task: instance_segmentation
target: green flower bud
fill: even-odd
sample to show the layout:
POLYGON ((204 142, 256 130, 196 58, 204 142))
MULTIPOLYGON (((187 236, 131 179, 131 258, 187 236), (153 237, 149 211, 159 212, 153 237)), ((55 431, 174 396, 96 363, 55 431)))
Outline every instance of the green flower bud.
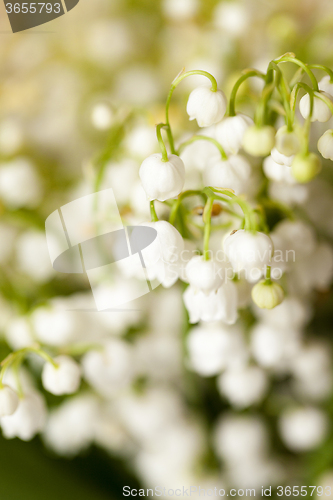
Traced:
POLYGON ((280 285, 269 280, 262 280, 253 287, 251 295, 254 302, 257 306, 263 309, 272 309, 278 305, 283 302, 284 296, 284 291, 280 285))
POLYGON ((269 126, 258 127, 254 125, 248 128, 245 132, 243 140, 243 144, 244 150, 248 153, 253 156, 265 156, 269 155, 275 144, 275 130, 273 127, 269 126))
POLYGON ((311 153, 306 154, 300 154, 296 155, 292 163, 291 167, 293 176, 298 182, 302 183, 306 183, 310 181, 320 172, 321 168, 321 161, 318 155, 311 153))

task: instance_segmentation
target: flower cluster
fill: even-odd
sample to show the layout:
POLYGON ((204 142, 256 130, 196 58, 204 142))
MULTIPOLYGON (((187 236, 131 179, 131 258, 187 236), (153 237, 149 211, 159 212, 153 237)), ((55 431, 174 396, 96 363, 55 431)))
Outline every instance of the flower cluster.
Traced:
MULTIPOLYGON (((237 282, 243 279, 252 285, 252 299, 259 307, 271 309, 283 302, 285 291, 272 278, 281 278, 286 268, 285 262, 277 263, 277 248, 273 244, 266 221, 264 193, 260 192, 257 179, 260 168, 254 166, 255 158, 264 157, 263 168, 267 178, 297 185, 310 182, 319 172, 322 166, 319 156, 309 150, 310 124, 315 121, 326 122, 333 112, 333 71, 323 66, 307 65, 289 53, 269 63, 266 74, 256 70, 247 70, 234 85, 229 102, 212 75, 203 71, 182 72, 173 81, 166 105, 166 121, 157 126, 157 137, 162 153, 152 155, 143 161, 140 170, 141 182, 151 206, 152 222, 158 233, 160 242, 160 254, 158 258, 164 267, 164 285, 169 286, 179 277, 189 285, 184 294, 184 300, 191 322, 221 320, 228 324, 236 322, 238 305, 237 282), (195 119, 203 131, 180 143, 176 149, 169 118, 169 106, 174 91, 182 80, 193 75, 202 75, 210 80, 211 87, 201 86, 191 92, 186 109, 191 121, 195 119), (254 114, 254 119, 235 111, 236 96, 240 85, 250 77, 259 77, 263 82, 263 89, 254 114), (192 189, 183 190, 193 169, 193 156, 200 153, 202 180, 192 189), (161 224, 155 210, 155 200, 170 205, 169 222, 164 221, 162 242, 159 228, 161 224), (299 70, 289 83, 281 67, 284 62, 295 64, 299 70), (190 260, 185 258, 182 249, 188 245, 187 240, 194 242, 197 252, 190 260), (210 248, 211 232, 217 238, 220 231, 220 253, 210 248), (198 199, 202 200, 202 226, 197 223, 199 207, 194 206, 198 199), (318 83, 312 68, 324 71, 328 74, 318 83), (173 261, 163 258, 167 247, 175 249, 173 261), (297 115, 297 98, 300 91, 305 92, 299 103, 300 114, 304 119, 302 124, 297 115), (168 139, 168 148, 161 135, 164 129, 168 139), (198 144, 202 145, 202 149, 187 153, 198 144), (305 74, 310 80, 311 86, 302 81, 305 74), (174 238, 175 226, 178 231, 177 244, 174 238), (227 235, 228 224, 234 230, 227 235), (202 241, 197 239, 201 229, 202 241), (224 215, 224 224, 218 224, 224 215), (167 279, 171 272, 174 280, 167 279)), ((327 130, 318 142, 318 149, 324 158, 333 158, 333 131, 327 130)), ((294 218, 286 211, 283 216, 294 218)), ((293 250, 293 244, 284 251, 293 250)), ((148 272, 151 265, 147 262, 148 272)), ((278 209, 284 210, 276 203, 278 209)))
MULTIPOLYGON (((140 308, 112 314, 91 314, 91 299, 80 280, 73 294, 47 300, 47 304, 36 301, 28 312, 9 311, 9 320, 2 319, 6 342, 14 352, 3 360, 0 378, 0 426, 5 437, 29 440, 40 431, 46 444, 60 455, 72 456, 93 443, 132 462, 141 479, 148 484, 193 481, 200 459, 210 451, 206 432, 184 402, 183 391, 198 402, 201 398, 197 374, 204 380, 216 376, 216 395, 229 405, 230 415, 221 415, 212 426, 214 453, 226 466, 226 483, 246 487, 272 484, 285 473, 268 451, 268 432, 263 418, 250 414, 263 404, 278 417, 276 429, 285 447, 296 454, 317 448, 328 434, 327 416, 319 407, 330 395, 333 377, 332 365, 327 344, 303 333, 311 318, 314 292, 328 290, 333 279, 333 250, 325 236, 333 234, 333 226, 323 212, 332 206, 332 195, 318 175, 321 163, 319 155, 310 149, 310 128, 313 138, 317 125, 330 117, 333 109, 332 72, 324 66, 305 64, 289 53, 271 62, 265 73, 253 69, 244 71, 233 87, 228 101, 213 76, 205 71, 182 72, 173 81, 167 101, 165 121, 155 127, 160 151, 154 150, 155 134, 147 125, 129 123, 123 143, 128 158, 101 164, 95 179, 88 164, 79 192, 84 194, 91 178, 99 189, 112 186, 127 225, 143 225, 156 229, 157 239, 142 253, 146 277, 152 283, 162 283, 162 287, 141 300, 140 308), (190 94, 186 110, 190 120, 196 120, 200 133, 181 132, 182 119, 174 130, 170 124, 171 100, 176 87, 186 78, 194 75, 209 79, 210 86, 200 86, 190 94), (239 87, 252 76, 263 84, 260 95, 239 113, 235 110, 239 87), (43 390, 58 396, 79 393, 47 411, 43 390), (282 69, 286 62, 299 68, 288 81, 282 69), (282 391, 271 391, 272 386, 287 381, 282 391), (31 373, 42 382, 41 391, 35 387, 31 373), (183 380, 184 362, 191 384, 183 380), (183 321, 182 294, 188 321, 183 321), (328 74, 317 83, 317 75, 323 71, 328 74), (293 406, 291 393, 298 401, 293 406), (236 414, 248 408, 247 414, 236 414)), ((17 257, 20 270, 40 284, 53 278, 40 230, 35 229, 18 236, 21 250, 17 257), (38 255, 38 263, 27 255, 38 255)), ((42 187, 31 174, 30 165, 14 159, 10 169, 1 168, 2 186, 10 186, 15 173, 23 174, 38 189, 31 200, 5 190, 9 207, 30 207, 42 187)), ((123 276, 138 272, 120 260, 110 287, 113 296, 127 292, 123 276)), ((333 130, 319 131, 318 150, 324 159, 332 159, 333 130)), ((7 260, 15 234, 8 233, 0 251, 0 259, 7 260)), ((201 475, 207 483, 221 480, 210 470, 201 475)))

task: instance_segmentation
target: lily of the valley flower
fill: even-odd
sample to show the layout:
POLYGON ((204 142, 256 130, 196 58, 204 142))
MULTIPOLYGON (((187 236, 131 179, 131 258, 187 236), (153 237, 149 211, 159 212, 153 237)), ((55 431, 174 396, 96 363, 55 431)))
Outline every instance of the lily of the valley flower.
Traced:
POLYGON ((149 280, 158 279, 161 284, 166 287, 172 286, 177 280, 181 271, 182 261, 182 252, 184 249, 184 241, 182 237, 175 227, 166 221, 158 221, 156 222, 144 223, 140 225, 151 227, 157 231, 157 236, 153 243, 147 247, 142 251, 142 255, 146 268, 149 280))
POLYGON ((189 97, 187 105, 187 112, 191 120, 196 119, 199 127, 208 127, 221 121, 225 114, 227 105, 227 100, 225 94, 220 90, 212 91, 210 87, 206 86, 200 86, 192 91, 189 97))
POLYGON ((281 165, 285 165, 289 167, 290 167, 294 158, 294 155, 288 156, 285 155, 280 153, 276 148, 273 148, 271 152, 271 155, 274 161, 279 164, 281 165))
POLYGON ((247 280, 251 282, 257 281, 264 272, 267 266, 270 264, 273 253, 273 243, 269 236, 261 232, 255 232, 255 233, 245 230, 239 230, 227 237, 224 242, 224 250, 235 272, 239 273, 239 272, 243 271, 247 280))
POLYGON ((213 291, 208 294, 198 290, 191 286, 187 288, 183 296, 184 302, 189 314, 190 323, 196 323, 201 320, 204 321, 218 321, 220 320, 227 324, 235 324, 237 317, 237 291, 233 281, 227 280, 217 291, 213 291))
MULTIPOLYGON (((313 96, 313 109, 311 119, 312 122, 316 121, 323 122, 328 121, 331 117, 331 112, 327 105, 323 100, 316 96, 313 96)), ((304 119, 308 118, 310 111, 310 98, 309 94, 305 94, 301 99, 299 104, 300 112, 304 119)), ((333 97, 327 93, 321 91, 323 95, 330 99, 333 97)))
POLYGON ((318 143, 318 149, 321 154, 325 159, 329 159, 333 161, 333 130, 329 129, 319 138, 318 143))
POLYGON ((276 163, 271 155, 266 157, 263 163, 263 170, 266 176, 270 179, 277 182, 285 182, 288 184, 296 184, 296 180, 293 176, 290 167, 276 163))
POLYGON ((54 362, 59 366, 55 366, 49 362, 45 363, 42 374, 42 380, 44 388, 50 392, 56 395, 71 394, 77 391, 79 387, 81 378, 81 368, 74 360, 67 356, 59 356, 54 359, 54 362))
POLYGON ((278 152, 286 156, 290 156, 294 155, 298 153, 300 149, 300 140, 297 134, 294 130, 289 131, 286 125, 279 128, 276 134, 276 141, 275 146, 278 152))
POLYGON ((206 185, 224 188, 228 188, 234 190, 235 194, 240 194, 246 190, 246 186, 248 185, 251 172, 251 166, 245 157, 240 155, 234 155, 225 160, 213 160, 209 162, 204 173, 204 181, 206 185))
POLYGON ((17 393, 10 387, 4 384, 0 389, 0 417, 9 416, 13 414, 16 410, 19 404, 19 399, 17 393))
POLYGON ((156 153, 145 159, 141 165, 139 173, 142 185, 146 193, 148 200, 155 200, 164 201, 168 199, 173 198, 179 195, 183 188, 185 180, 185 169, 183 161, 176 155, 172 154, 168 156, 168 161, 163 161, 162 154, 156 153))
POLYGON ((275 144, 275 130, 273 127, 269 126, 258 127, 254 125, 248 128, 245 132, 243 140, 243 146, 246 152, 253 156, 266 156, 270 153, 273 148, 275 144))
POLYGON ((190 285, 196 289, 202 291, 207 294, 218 289, 222 284, 224 280, 224 270, 220 264, 213 260, 205 260, 203 256, 194 256, 188 263, 185 270, 187 279, 190 285))
POLYGON ((4 436, 9 439, 17 437, 25 441, 31 440, 37 433, 43 429, 46 419, 46 408, 44 400, 41 394, 34 390, 31 389, 25 393, 23 398, 20 399, 18 407, 12 415, 3 417, 1 418, 0 422, 2 430, 4 436))
POLYGON ((249 127, 253 125, 253 120, 249 117, 242 114, 238 114, 238 115, 225 118, 219 123, 215 127, 216 138, 222 145, 224 149, 227 154, 237 154, 242 146, 243 139, 245 132, 249 127))
POLYGON ((328 94, 333 98, 333 83, 329 75, 325 75, 318 83, 318 86, 321 91, 323 91, 328 94))
POLYGON ((219 377, 217 382, 220 393, 227 398, 232 406, 238 409, 246 408, 261 401, 265 395, 268 387, 268 378, 266 372, 257 366, 238 366, 228 370, 219 377))
POLYGON ((188 357, 189 367, 194 371, 202 376, 208 377, 217 375, 223 370, 234 365, 236 363, 242 362, 247 357, 246 346, 241 331, 234 327, 230 328, 219 323, 210 323, 208 324, 201 324, 190 329, 186 341, 188 352, 188 357))

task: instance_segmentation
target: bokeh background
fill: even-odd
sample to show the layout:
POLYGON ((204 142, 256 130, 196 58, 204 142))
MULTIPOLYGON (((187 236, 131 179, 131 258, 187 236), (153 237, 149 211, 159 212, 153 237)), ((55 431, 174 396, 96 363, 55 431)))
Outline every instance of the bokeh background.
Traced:
MULTIPOLYGON (((37 309, 50 306, 55 309, 83 303, 90 290, 85 278, 59 275, 51 268, 45 242, 44 225, 46 217, 58 207, 98 187, 114 187, 122 200, 122 214, 129 222, 145 220, 150 216, 136 176, 141 161, 156 149, 154 126, 161 118, 170 83, 183 67, 211 71, 227 94, 242 69, 252 67, 264 70, 270 60, 290 50, 303 60, 333 66, 333 3, 329 0, 246 0, 242 1, 188 0, 81 0, 74 10, 47 25, 13 35, 2 2, 0 10, 0 357, 30 341, 31 332, 27 326, 37 309)), ((271 379, 269 395, 254 407, 239 410, 227 399, 220 396, 213 378, 202 378, 184 367, 183 325, 186 321, 180 286, 170 291, 160 290, 144 301, 141 312, 133 316, 101 319, 91 315, 80 318, 52 316, 55 338, 69 328, 64 344, 110 338, 130 345, 131 354, 119 347, 117 371, 100 383, 93 380, 90 385, 102 400, 90 401, 91 387, 82 387, 82 402, 74 399, 73 408, 66 406, 50 433, 28 443, 0 438, 0 498, 6 500, 36 500, 48 498, 121 499, 123 485, 138 486, 189 484, 218 486, 229 484, 230 477, 238 477, 240 485, 254 477, 258 484, 333 484, 333 435, 328 425, 333 415, 332 371, 331 364, 333 301, 329 288, 311 297, 311 315, 307 302, 301 311, 292 304, 289 320, 297 319, 302 335, 318 343, 305 362, 305 372, 315 356, 328 368, 317 376, 326 388, 316 401, 316 374, 310 376, 314 389, 303 392, 291 389, 290 374, 271 379), (304 434, 313 436, 313 444, 303 451, 284 443, 277 429, 280 410, 291 401, 319 405, 321 413, 304 423, 304 434), (128 394, 119 378, 127 379, 128 355, 135 359, 135 372, 129 379, 132 393, 128 394), (224 432, 231 436, 230 450, 221 437, 224 432), (221 428, 224 416, 230 424, 221 428), (244 457, 234 465, 234 456, 244 457), (116 386, 116 395, 108 388, 116 386)), ((195 77, 178 88, 171 111, 176 133, 187 123, 184 108, 189 91, 196 85, 195 77)), ((328 242, 333 237, 329 170, 325 170, 326 204, 319 216, 328 242)), ((245 86, 239 98, 246 104, 256 92, 254 84, 245 86)), ((46 395, 53 413, 66 402, 46 395)), ((253 315, 244 312, 245 331, 253 323, 253 315)), ((31 360, 25 368, 38 375, 39 366, 31 360)), ((51 349, 58 343, 50 339, 51 349)))

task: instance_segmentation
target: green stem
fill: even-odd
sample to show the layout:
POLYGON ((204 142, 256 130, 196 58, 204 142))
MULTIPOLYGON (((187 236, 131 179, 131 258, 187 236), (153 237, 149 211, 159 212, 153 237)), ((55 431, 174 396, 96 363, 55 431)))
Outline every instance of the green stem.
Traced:
POLYGON ((183 149, 194 142, 200 140, 205 140, 212 143, 213 144, 217 147, 221 155, 221 156, 224 161, 228 159, 228 157, 224 149, 218 141, 211 137, 206 136, 202 135, 196 135, 184 142, 179 146, 177 154, 180 155, 183 149))
POLYGON ((198 70, 195 70, 187 72, 182 71, 173 81, 167 97, 166 106, 166 118, 165 122, 169 141, 171 151, 174 155, 175 151, 174 140, 169 118, 169 110, 172 97, 174 91, 180 82, 185 78, 189 76, 197 75, 206 76, 212 83, 211 91, 216 92, 218 88, 216 79, 209 73, 204 71, 198 70))
POLYGON ((315 77, 315 76, 307 64, 304 63, 296 58, 292 56, 283 56, 279 58, 274 60, 275 63, 278 64, 286 62, 290 62, 295 64, 301 67, 307 74, 312 82, 313 88, 316 91, 318 91, 318 83, 315 77))
POLYGON ((203 250, 204 260, 208 260, 210 259, 209 250, 209 244, 211 229, 211 216, 214 200, 214 196, 210 196, 207 200, 204 210, 203 216, 203 220, 205 225, 204 230, 204 239, 203 250))
POLYGON ((179 209, 183 200, 184 199, 188 197, 195 196, 202 196, 202 191, 198 190, 187 190, 180 194, 177 199, 174 203, 170 212, 169 219, 169 223, 173 225, 174 225, 177 215, 179 209))
POLYGON ((262 94, 257 110, 255 118, 255 123, 257 127, 262 127, 265 123, 266 119, 265 121, 267 107, 267 103, 273 92, 276 86, 274 81, 265 85, 262 94))
POLYGON ((156 222, 159 221, 158 217, 156 213, 154 202, 155 201, 150 201, 150 208, 151 220, 152 222, 156 222))
POLYGON ((214 187, 209 187, 208 189, 214 192, 217 192, 230 197, 233 201, 239 205, 242 210, 244 214, 245 224, 245 229, 251 231, 257 231, 257 223, 255 217, 255 215, 252 210, 245 201, 238 197, 233 193, 231 191, 214 187))
POLYGON ((305 90, 309 94, 310 102, 310 110, 309 114, 304 123, 303 132, 303 145, 302 150, 303 154, 308 154, 309 150, 309 137, 311 125, 311 120, 313 112, 314 102, 314 92, 306 83, 298 82, 294 87, 291 94, 290 101, 290 106, 294 117, 295 115, 297 96, 298 93, 301 88, 305 90))
POLYGON ((324 65, 316 64, 312 64, 307 66, 310 68, 317 69, 325 71, 330 77, 330 83, 333 83, 333 72, 331 69, 324 65))
POLYGON ((277 88, 281 96, 285 112, 286 122, 288 132, 293 130, 293 117, 291 112, 289 102, 290 104, 290 88, 288 83, 283 73, 277 64, 273 61, 271 61, 268 67, 267 74, 270 70, 272 71, 276 71, 278 76, 277 88))
MULTIPOLYGON (((310 100, 313 99, 314 92, 313 89, 306 84, 302 82, 298 82, 293 88, 290 97, 290 107, 292 112, 293 122, 294 120, 296 105, 297 97, 298 93, 301 88, 305 90, 309 95, 310 96, 310 100)), ((311 104, 310 102, 310 106, 311 108, 311 104)))
POLYGON ((38 355, 50 363, 56 368, 58 368, 58 364, 53 360, 53 358, 44 351, 38 347, 34 347, 30 346, 32 347, 27 347, 11 353, 1 362, 0 381, 0 387, 4 386, 3 385, 3 379, 5 372, 11 364, 16 363, 20 358, 20 362, 22 362, 26 354, 30 353, 34 353, 38 355))
POLYGON ((159 144, 161 150, 162 156, 162 160, 163 162, 167 162, 168 161, 168 157, 167 150, 162 137, 161 129, 165 127, 165 124, 161 123, 156 126, 156 133, 159 144))
POLYGON ((246 69, 248 70, 244 70, 242 76, 238 79, 234 85, 230 95, 228 110, 227 114, 231 117, 236 115, 235 107, 235 103, 237 95, 237 93, 241 84, 249 78, 252 77, 257 77, 261 78, 266 81, 266 75, 259 71, 254 69, 246 69))
POLYGON ((327 105, 333 115, 333 103, 330 98, 329 98, 320 92, 315 91, 314 94, 314 96, 322 100, 327 105))

